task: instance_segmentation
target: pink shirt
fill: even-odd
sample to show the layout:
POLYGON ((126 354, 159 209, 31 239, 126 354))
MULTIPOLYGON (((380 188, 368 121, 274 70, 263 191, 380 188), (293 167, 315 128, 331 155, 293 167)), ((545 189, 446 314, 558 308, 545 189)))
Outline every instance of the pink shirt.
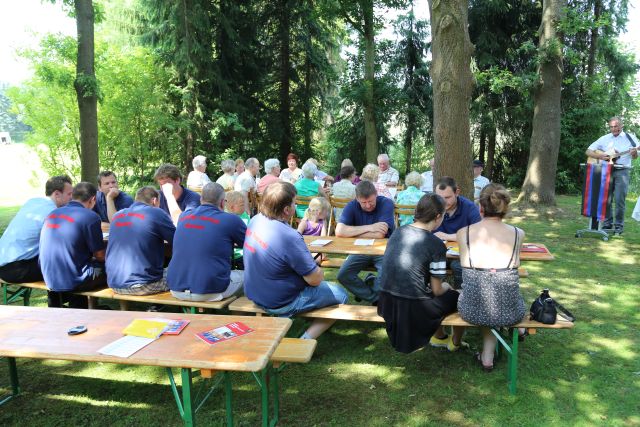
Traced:
POLYGON ((268 174, 261 178, 258 184, 257 189, 258 193, 263 193, 267 186, 272 183, 282 181, 278 178, 271 174, 268 174))

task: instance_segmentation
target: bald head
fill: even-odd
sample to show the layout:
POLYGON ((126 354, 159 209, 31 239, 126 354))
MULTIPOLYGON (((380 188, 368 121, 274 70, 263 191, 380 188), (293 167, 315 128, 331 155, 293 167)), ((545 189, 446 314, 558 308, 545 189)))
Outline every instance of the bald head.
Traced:
POLYGON ((224 200, 225 194, 224 188, 220 184, 212 182, 208 182, 202 189, 201 198, 201 204, 207 204, 222 208, 222 204, 224 200))

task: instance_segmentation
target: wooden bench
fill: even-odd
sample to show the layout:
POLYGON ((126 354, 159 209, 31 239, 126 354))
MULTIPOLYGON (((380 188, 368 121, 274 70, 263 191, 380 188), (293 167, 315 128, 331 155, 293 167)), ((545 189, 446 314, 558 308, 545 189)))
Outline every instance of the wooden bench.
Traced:
MULTIPOLYGON (((321 262, 321 268, 340 268, 344 264, 345 258, 327 258, 321 262)), ((529 272, 523 267, 518 268, 519 277, 524 278, 529 277, 529 272)), ((376 270, 374 266, 369 266, 362 271, 371 271, 375 272, 376 270)), ((447 270, 448 276, 453 274, 452 270, 447 270)))
MULTIPOLYGON (((507 375, 510 394, 516 394, 518 347, 518 328, 526 328, 530 335, 534 335, 537 329, 566 329, 573 328, 574 324, 558 316, 556 323, 552 325, 543 324, 530 319, 529 314, 517 325, 512 325, 511 343, 507 343, 508 337, 503 337, 499 330, 491 329, 498 341, 496 351, 501 345, 508 354, 508 366, 507 375)), ((384 319, 377 314, 377 307, 343 304, 326 307, 298 314, 299 317, 312 318, 321 318, 339 320, 352 320, 384 323, 384 319)), ((245 297, 239 297, 228 306, 233 313, 253 313, 260 317, 266 312, 245 297)), ((443 326, 468 327, 479 327, 463 320, 457 312, 445 317, 441 323, 443 326)))
MULTIPOLYGON (((120 309, 125 311, 128 307, 128 302, 137 302, 149 304, 177 306, 189 309, 194 314, 197 308, 219 310, 228 306, 236 297, 230 297, 220 301, 205 301, 201 302, 195 301, 186 301, 180 300, 172 296, 170 292, 163 292, 158 294, 142 296, 120 294, 116 293, 110 288, 106 288, 97 290, 78 292, 74 293, 89 297, 89 308, 96 308, 98 299, 101 298, 115 300, 119 301, 120 309)), ((47 291, 46 285, 44 281, 27 283, 10 283, 2 280, 3 294, 5 304, 13 302, 18 298, 14 296, 19 293, 23 298, 23 302, 25 306, 29 305, 30 291, 36 289, 47 291), (10 292, 9 286, 16 286, 21 287, 16 291, 10 292)))

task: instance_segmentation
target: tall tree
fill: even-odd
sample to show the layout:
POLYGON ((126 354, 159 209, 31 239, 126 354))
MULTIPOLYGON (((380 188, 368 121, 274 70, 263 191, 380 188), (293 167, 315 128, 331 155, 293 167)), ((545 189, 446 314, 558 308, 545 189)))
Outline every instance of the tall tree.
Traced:
POLYGON ((535 91, 534 100, 533 131, 531 137, 529 161, 524 183, 521 191, 520 198, 528 202, 546 205, 555 205, 555 187, 557 164, 561 133, 561 93, 563 62, 562 57, 562 42, 558 30, 558 26, 563 16, 566 0, 544 0, 542 17, 539 33, 539 66, 538 71, 539 77, 538 86, 535 91))
POLYGON ((432 45, 432 63, 430 71, 433 83, 433 93, 435 156, 435 166, 437 177, 450 176, 455 178, 464 194, 469 196, 473 193, 471 168, 472 158, 469 129, 469 106, 474 83, 470 67, 470 63, 473 46, 469 40, 467 14, 468 2, 464 0, 443 1, 439 0, 429 0, 429 4, 433 38, 432 45))

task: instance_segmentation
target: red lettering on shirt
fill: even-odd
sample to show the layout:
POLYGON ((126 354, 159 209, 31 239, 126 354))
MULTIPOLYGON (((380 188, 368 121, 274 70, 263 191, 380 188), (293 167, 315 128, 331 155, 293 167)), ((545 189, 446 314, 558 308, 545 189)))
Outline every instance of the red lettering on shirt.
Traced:
POLYGON ((120 213, 122 214, 118 214, 113 217, 113 219, 114 221, 118 219, 123 218, 126 216, 124 213, 120 213))
POLYGON ((254 231, 253 233, 249 233, 249 229, 247 229, 247 236, 252 236, 252 237, 263 249, 267 249, 268 248, 268 244, 261 239, 258 234, 254 231))
POLYGON ((56 229, 60 228, 60 225, 58 224, 47 223, 46 226, 48 228, 56 229))
POLYGON ((256 252, 255 248, 250 245, 246 242, 244 244, 244 248, 248 250, 252 253, 254 253, 256 252))
POLYGON ((200 225, 193 224, 189 223, 188 223, 183 226, 186 228, 194 229, 198 229, 200 230, 204 229, 204 226, 200 225))
POLYGON ((181 222, 183 221, 196 219, 198 218, 194 215, 187 215, 185 216, 181 217, 179 221, 181 222))
POLYGON ((135 213, 128 213, 127 216, 131 217, 135 217, 144 220, 145 216, 143 214, 135 213))
POLYGON ((58 218, 63 219, 67 221, 72 223, 76 221, 72 218, 68 216, 63 214, 59 214, 58 217, 58 218))
POLYGON ((132 222, 128 221, 129 222, 117 222, 115 223, 116 227, 128 227, 132 225, 132 222))
POLYGON ((204 216, 201 216, 197 218, 204 221, 206 221, 211 222, 215 224, 219 224, 221 222, 217 219, 204 216))

